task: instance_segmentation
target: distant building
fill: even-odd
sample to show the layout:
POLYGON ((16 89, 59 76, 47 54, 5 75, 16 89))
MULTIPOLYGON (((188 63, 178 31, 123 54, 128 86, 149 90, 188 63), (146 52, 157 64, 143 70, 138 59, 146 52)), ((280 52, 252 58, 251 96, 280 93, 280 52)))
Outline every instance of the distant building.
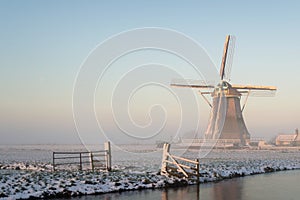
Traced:
POLYGON ((276 138, 276 146, 300 146, 300 138, 299 131, 300 130, 296 129, 294 134, 279 134, 276 138))
POLYGON ((296 137, 294 141, 294 145, 299 146, 300 146, 300 135, 298 129, 296 129, 296 137))

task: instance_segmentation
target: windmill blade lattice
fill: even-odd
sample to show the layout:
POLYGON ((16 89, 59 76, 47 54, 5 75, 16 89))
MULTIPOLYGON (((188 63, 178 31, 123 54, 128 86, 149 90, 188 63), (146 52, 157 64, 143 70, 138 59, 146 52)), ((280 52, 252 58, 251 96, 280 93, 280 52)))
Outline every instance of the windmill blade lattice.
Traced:
POLYGON ((276 91, 272 90, 250 90, 246 91, 238 91, 244 96, 259 97, 274 97, 276 95, 276 91))
POLYGON ((251 96, 256 97, 271 97, 275 96, 277 89, 276 87, 272 86, 267 86, 249 85, 242 85, 232 84, 232 87, 236 89, 238 89, 239 93, 240 93, 243 95, 251 96))
POLYGON ((213 89, 215 84, 214 82, 201 80, 185 79, 173 79, 170 85, 176 87, 181 87, 196 88, 200 88, 213 89))
POLYGON ((230 34, 230 38, 227 50, 226 60, 225 65, 223 79, 224 80, 230 81, 231 75, 231 71, 233 62, 233 58, 235 46, 235 42, 236 40, 235 36, 231 35, 230 34))

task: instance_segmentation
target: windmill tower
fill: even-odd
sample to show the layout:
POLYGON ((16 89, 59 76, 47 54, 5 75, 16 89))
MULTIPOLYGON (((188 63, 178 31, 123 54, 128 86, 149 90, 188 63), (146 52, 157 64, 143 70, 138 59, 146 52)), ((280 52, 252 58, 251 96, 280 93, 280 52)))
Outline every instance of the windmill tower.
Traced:
POLYGON ((211 114, 209 123, 205 135, 205 139, 229 141, 242 145, 248 145, 250 140, 250 135, 247 129, 242 113, 245 107, 247 100, 250 95, 256 96, 260 94, 267 97, 267 94, 274 94, 276 90, 276 87, 270 86, 239 85, 229 83, 230 79, 229 79, 231 68, 234 45, 235 40, 233 36, 228 35, 226 38, 220 72, 220 82, 216 86, 205 84, 183 83, 172 83, 171 86, 180 87, 196 88, 211 108, 211 114), (247 96, 242 107, 241 106, 241 100, 242 95, 247 96), (212 102, 210 102, 206 96, 207 94, 212 96, 212 102))

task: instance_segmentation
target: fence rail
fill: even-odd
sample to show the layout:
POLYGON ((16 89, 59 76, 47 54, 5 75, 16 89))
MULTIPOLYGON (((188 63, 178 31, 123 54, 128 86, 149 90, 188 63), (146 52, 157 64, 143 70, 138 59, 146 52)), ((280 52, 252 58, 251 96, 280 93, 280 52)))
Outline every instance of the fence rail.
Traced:
POLYGON ((199 161, 198 159, 192 160, 185 158, 173 155, 170 154, 170 145, 171 144, 165 143, 163 147, 162 165, 161 170, 161 174, 164 175, 168 176, 169 175, 179 177, 185 177, 189 179, 196 178, 197 184, 199 184, 199 176, 200 178, 199 169, 199 161))
POLYGON ((111 170, 111 149, 110 144, 111 143, 108 142, 104 143, 104 150, 98 151, 93 151, 71 152, 53 152, 53 171, 57 170, 57 167, 62 165, 75 166, 79 167, 79 170, 83 170, 84 166, 88 166, 89 169, 94 170, 97 168, 102 169, 109 171, 111 170))

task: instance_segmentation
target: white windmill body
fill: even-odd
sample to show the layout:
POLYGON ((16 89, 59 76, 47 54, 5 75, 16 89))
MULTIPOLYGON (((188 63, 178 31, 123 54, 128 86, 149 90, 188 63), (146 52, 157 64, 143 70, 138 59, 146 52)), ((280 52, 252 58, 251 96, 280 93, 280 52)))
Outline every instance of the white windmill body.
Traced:
POLYGON ((247 128, 242 114, 249 95, 253 94, 257 94, 257 92, 262 91, 264 95, 268 93, 272 94, 276 91, 276 87, 270 86, 237 85, 229 83, 229 78, 232 60, 234 44, 234 38, 228 35, 226 38, 220 72, 220 83, 216 86, 201 84, 184 84, 172 83, 171 86, 179 87, 198 88, 200 93, 205 99, 211 108, 211 113, 209 123, 205 135, 205 140, 217 140, 222 142, 220 143, 229 143, 241 146, 249 145, 250 139, 250 134, 247 128), (243 106, 241 108, 241 99, 242 95, 247 95, 243 106), (208 94, 212 97, 212 103, 204 96, 208 94), (213 91, 203 91, 203 89, 209 90, 213 87, 213 91))

